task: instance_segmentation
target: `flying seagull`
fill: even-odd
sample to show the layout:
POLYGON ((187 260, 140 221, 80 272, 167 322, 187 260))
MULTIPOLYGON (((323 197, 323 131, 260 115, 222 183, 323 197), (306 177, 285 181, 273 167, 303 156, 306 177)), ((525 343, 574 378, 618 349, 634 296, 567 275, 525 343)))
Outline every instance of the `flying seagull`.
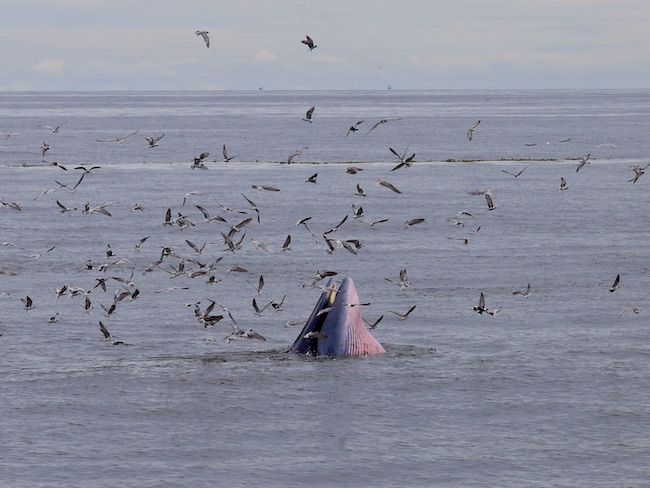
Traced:
POLYGON ((201 36, 203 39, 205 43, 207 48, 209 48, 210 44, 210 39, 209 32, 207 31, 202 31, 198 30, 194 33, 198 36, 201 36))
POLYGON ((223 144, 222 153, 223 153, 224 161, 224 162, 228 162, 235 158, 237 156, 229 156, 227 151, 226 144, 223 144))
POLYGON ((97 140, 97 142, 103 142, 101 143, 108 142, 115 142, 119 144, 123 143, 126 139, 134 135, 140 131, 138 130, 124 136, 112 139, 105 139, 97 140))
POLYGON ((402 119, 400 118, 387 118, 381 120, 372 126, 366 133, 366 135, 367 135, 376 128, 380 125, 385 124, 391 121, 397 121, 402 119))
POLYGON ((145 138, 149 144, 149 148, 153 148, 158 146, 158 142, 164 137, 164 134, 159 135, 161 136, 153 137, 145 137, 145 138))
POLYGON ((37 127, 45 128, 49 129, 52 133, 58 133, 60 128, 61 127, 66 123, 68 122, 66 121, 57 126, 53 127, 45 125, 40 125, 37 127))
POLYGON ((402 155, 398 154, 392 147, 389 147, 389 150, 398 158, 400 162, 394 167, 389 171, 394 171, 404 166, 410 167, 415 157, 415 152, 407 158, 406 156, 409 146, 407 146, 402 155))
POLYGON ((403 193, 392 184, 382 179, 381 179, 376 182, 379 186, 381 186, 385 187, 396 193, 403 193))
POLYGON ((306 38, 300 42, 308 46, 310 52, 318 46, 316 45, 315 45, 313 40, 309 37, 311 36, 306 35, 306 38))
POLYGON ((307 110, 305 118, 301 119, 307 122, 312 122, 312 116, 315 109, 315 107, 313 106, 307 110))
POLYGON ((646 169, 650 166, 650 162, 648 164, 642 167, 638 165, 635 165, 630 167, 630 171, 633 171, 636 175, 627 182, 635 183, 643 174, 644 174, 646 169))
POLYGON ((468 140, 471 141, 473 138, 473 134, 476 128, 477 128, 481 121, 479 120, 476 122, 467 130, 466 135, 468 140))
MULTIPOLYGON (((406 313, 402 313, 390 310, 389 312, 394 314, 401 318, 398 319, 400 320, 406 320, 410 314, 416 307, 416 305, 413 305, 406 313)), ((376 327, 376 322, 375 325, 376 327)))
POLYGON ((619 286, 620 282, 620 274, 617 274, 617 275, 612 285, 609 289, 610 292, 614 292, 619 286))
POLYGON ((527 169, 528 165, 516 173, 513 173, 502 169, 501 171, 514 177, 517 178, 527 169))
POLYGON ((513 295, 517 295, 517 294, 521 295, 526 299, 530 296, 531 292, 531 286, 529 282, 526 287, 526 288, 518 290, 512 292, 513 295))
POLYGON ((346 135, 348 137, 350 132, 355 132, 359 130, 358 127, 358 126, 364 122, 364 120, 360 120, 355 123, 356 124, 351 125, 346 135))
POLYGON ((589 162, 590 154, 587 154, 587 156, 583 158, 581 158, 579 163, 577 167, 576 168, 576 173, 586 165, 590 163, 589 162))

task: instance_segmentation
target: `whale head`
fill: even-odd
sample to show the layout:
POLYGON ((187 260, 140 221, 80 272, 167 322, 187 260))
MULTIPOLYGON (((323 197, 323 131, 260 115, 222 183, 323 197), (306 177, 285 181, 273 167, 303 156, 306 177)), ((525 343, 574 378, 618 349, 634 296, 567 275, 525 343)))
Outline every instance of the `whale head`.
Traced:
POLYGON ((338 287, 333 279, 329 280, 315 307, 305 325, 289 351, 316 356, 364 356, 384 353, 385 349, 370 333, 365 326, 362 317, 360 301, 353 280, 346 277, 338 287))

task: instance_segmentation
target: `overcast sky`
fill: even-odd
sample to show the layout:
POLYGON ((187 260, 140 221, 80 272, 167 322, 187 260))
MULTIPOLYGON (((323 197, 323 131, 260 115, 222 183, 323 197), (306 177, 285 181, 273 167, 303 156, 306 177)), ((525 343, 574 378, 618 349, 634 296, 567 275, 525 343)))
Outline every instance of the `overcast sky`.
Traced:
POLYGON ((574 88, 650 88, 650 0, 179 0, 0 0, 0 90, 184 90, 339 89, 574 88), (194 31, 207 29, 212 37, 209 49, 194 31), (310 34, 318 47, 311 52, 300 41, 310 34))

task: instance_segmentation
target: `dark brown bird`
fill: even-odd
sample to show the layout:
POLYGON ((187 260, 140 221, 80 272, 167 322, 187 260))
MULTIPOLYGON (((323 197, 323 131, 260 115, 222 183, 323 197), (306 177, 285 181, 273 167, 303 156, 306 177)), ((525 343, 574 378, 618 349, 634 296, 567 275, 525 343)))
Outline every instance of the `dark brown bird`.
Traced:
POLYGON ((302 43, 308 46, 310 52, 317 47, 314 42, 310 37, 307 34, 305 39, 301 41, 302 43))

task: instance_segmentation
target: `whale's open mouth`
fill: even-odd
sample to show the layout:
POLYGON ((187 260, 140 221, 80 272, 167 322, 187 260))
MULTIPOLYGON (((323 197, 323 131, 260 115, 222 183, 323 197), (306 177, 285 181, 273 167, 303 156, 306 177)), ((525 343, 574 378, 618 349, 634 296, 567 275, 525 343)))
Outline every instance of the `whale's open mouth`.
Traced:
POLYGON ((361 312, 361 304, 353 281, 349 278, 345 278, 338 287, 333 279, 329 280, 325 288, 304 327, 288 351, 317 356, 361 356, 384 353, 384 349, 365 327, 361 312))

